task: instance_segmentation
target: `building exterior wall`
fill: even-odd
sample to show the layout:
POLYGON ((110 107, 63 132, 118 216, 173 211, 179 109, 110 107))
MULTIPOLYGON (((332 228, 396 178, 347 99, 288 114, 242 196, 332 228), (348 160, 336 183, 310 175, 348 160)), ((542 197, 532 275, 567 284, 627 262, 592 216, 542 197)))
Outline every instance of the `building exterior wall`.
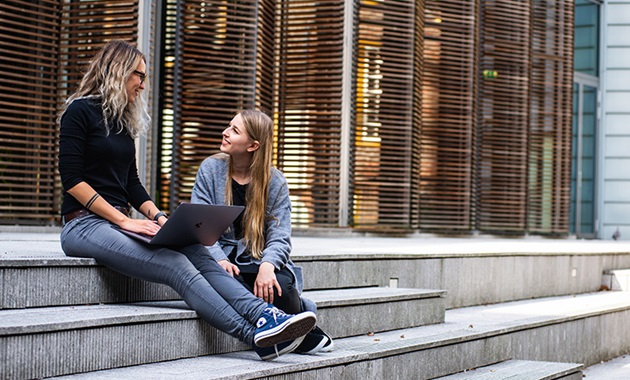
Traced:
POLYGON ((416 232, 568 236, 569 226, 572 79, 573 73, 574 0, 545 0, 524 2, 409 0, 374 2, 354 0, 330 0, 314 3, 291 0, 253 0, 226 7, 223 0, 173 0, 65 1, 52 8, 53 20, 42 22, 38 5, 51 2, 8 0, 0 2, 0 24, 11 26, 0 37, 0 46, 21 47, 0 62, 0 103, 7 99, 5 112, 0 112, 0 136, 19 131, 19 139, 11 135, 10 158, 0 157, 0 193, 9 195, 0 200, 0 224, 58 225, 61 188, 56 167, 55 111, 81 80, 81 70, 98 46, 112 37, 136 43, 147 56, 147 86, 153 120, 151 135, 138 141, 138 168, 156 202, 166 211, 189 199, 199 162, 218 151, 221 132, 236 110, 253 107, 269 110, 277 124, 275 165, 286 175, 293 203, 293 224, 299 228, 352 228, 359 231, 399 234, 416 232), (48 111, 44 122, 33 112, 11 111, 38 96, 48 111), (46 94, 29 84, 33 81, 12 79, 17 73, 21 78, 46 77, 46 94), (31 62, 34 56, 46 57, 50 67, 46 72, 31 62), (54 35, 46 45, 23 35, 54 35), (46 198, 34 206, 37 195, 46 198), (25 94, 15 96, 14 86, 25 94), (25 150, 23 141, 33 141, 25 150), (26 187, 21 182, 40 184, 26 187))
POLYGON ((602 19, 601 92, 602 96, 601 107, 601 119, 599 137, 599 157, 600 191, 599 202, 600 206, 599 231, 599 239, 611 239, 618 229, 618 239, 630 240, 630 45, 630 1, 608 1, 603 5, 602 19))

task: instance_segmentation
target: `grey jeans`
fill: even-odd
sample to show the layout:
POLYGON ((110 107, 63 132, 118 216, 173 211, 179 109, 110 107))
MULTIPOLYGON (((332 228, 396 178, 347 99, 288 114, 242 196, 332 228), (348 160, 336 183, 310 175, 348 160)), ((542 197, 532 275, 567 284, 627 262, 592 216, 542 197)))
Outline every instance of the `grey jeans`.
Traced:
POLYGON ((193 245, 179 248, 153 247, 135 240, 116 230, 113 224, 96 215, 87 215, 72 220, 63 227, 60 238, 63 251, 68 256, 93 258, 100 264, 125 275, 147 281, 164 284, 172 287, 199 316, 216 328, 227 333, 252 347, 256 321, 268 304, 252 294, 213 260, 206 269, 210 271, 206 276, 202 276, 192 263, 198 255, 208 255, 207 249, 201 245, 193 245))

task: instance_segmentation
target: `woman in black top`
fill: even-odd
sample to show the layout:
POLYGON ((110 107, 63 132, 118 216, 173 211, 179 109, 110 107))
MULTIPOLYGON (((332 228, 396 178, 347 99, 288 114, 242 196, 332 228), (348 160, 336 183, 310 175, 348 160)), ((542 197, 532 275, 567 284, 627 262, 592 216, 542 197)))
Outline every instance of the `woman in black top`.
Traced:
POLYGON ((60 136, 59 169, 64 190, 62 206, 63 226, 61 237, 62 249, 67 256, 92 257, 99 263, 126 275, 171 286, 205 320, 215 327, 254 347, 262 358, 272 346, 302 338, 316 323, 315 313, 309 312, 289 316, 253 295, 215 263, 212 276, 204 278, 192 264, 191 260, 209 253, 203 245, 193 245, 176 249, 146 245, 121 233, 120 228, 153 236, 167 220, 166 215, 158 209, 139 180, 137 171, 134 139, 148 128, 149 122, 145 100, 140 94, 145 87, 146 60, 139 50, 124 41, 112 41, 103 47, 91 62, 78 89, 67 101, 60 117, 60 136), (130 205, 148 219, 133 219, 129 217, 130 205))

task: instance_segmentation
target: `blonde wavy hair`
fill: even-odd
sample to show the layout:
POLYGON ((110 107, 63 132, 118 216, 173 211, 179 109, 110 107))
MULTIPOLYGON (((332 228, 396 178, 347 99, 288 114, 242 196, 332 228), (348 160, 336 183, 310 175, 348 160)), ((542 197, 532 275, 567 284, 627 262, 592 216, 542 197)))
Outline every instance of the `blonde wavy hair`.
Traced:
MULTIPOLYGON (((250 166, 251 180, 247 188, 246 197, 246 207, 243 218, 244 238, 251 255, 256 259, 260 259, 265 246, 265 224, 268 219, 276 219, 272 216, 266 216, 266 210, 270 184, 273 153, 273 138, 274 128, 272 119, 266 114, 258 110, 248 109, 240 112, 241 117, 247 134, 250 139, 259 143, 259 148, 253 152, 253 158, 250 166)), ((227 204, 232 204, 232 186, 233 162, 230 155, 225 196, 227 204)))
POLYGON ((135 138, 144 133, 149 127, 150 117, 147 111, 147 100, 142 96, 138 96, 133 103, 129 103, 126 85, 128 79, 134 72, 141 61, 147 62, 145 56, 135 47, 127 42, 120 40, 112 40, 102 47, 90 62, 78 88, 66 101, 60 114, 59 120, 70 104, 76 99, 86 97, 100 97, 103 114, 104 125, 108 134, 110 129, 109 122, 120 123, 121 128, 114 133, 120 133, 124 127, 130 135, 135 138))

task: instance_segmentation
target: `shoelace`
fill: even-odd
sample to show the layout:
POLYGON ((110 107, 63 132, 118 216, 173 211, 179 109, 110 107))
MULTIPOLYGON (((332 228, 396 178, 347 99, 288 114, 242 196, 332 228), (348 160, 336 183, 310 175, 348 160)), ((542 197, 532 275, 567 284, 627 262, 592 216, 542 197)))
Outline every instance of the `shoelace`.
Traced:
POLYGON ((274 345, 274 349, 276 354, 276 356, 278 359, 280 355, 279 354, 278 350, 277 345, 274 345))
MULTIPOLYGON (((275 322, 277 322, 277 316, 288 315, 279 309, 275 307, 274 307, 269 310, 273 317, 275 322)), ((277 358, 279 358, 278 346, 276 345, 274 345, 274 350, 277 358)))
POLYGON ((277 322, 277 316, 279 316, 288 315, 279 309, 275 307, 272 308, 270 308, 270 312, 273 316, 275 322, 277 322))

